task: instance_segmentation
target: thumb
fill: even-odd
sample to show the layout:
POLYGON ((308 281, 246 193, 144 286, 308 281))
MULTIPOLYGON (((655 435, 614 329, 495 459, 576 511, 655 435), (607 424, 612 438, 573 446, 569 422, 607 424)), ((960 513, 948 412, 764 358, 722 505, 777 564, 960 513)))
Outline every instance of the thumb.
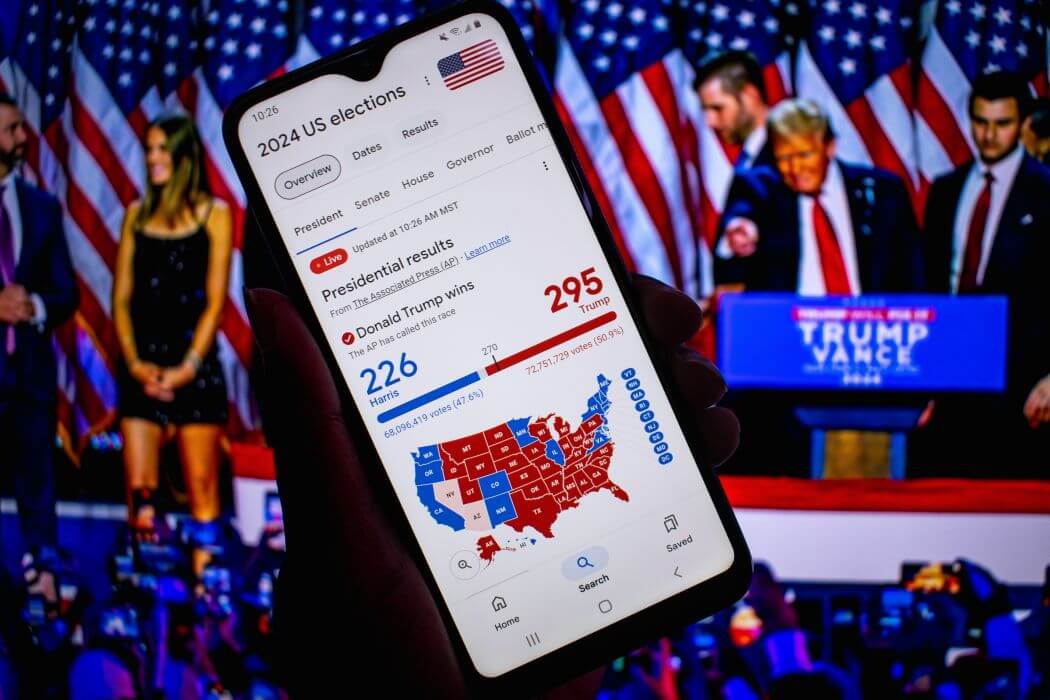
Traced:
POLYGON ((369 480, 384 478, 378 463, 369 458, 364 465, 346 426, 339 393, 320 348, 287 296, 268 290, 248 290, 246 303, 260 352, 259 392, 267 438, 275 450, 278 486, 285 516, 288 558, 279 581, 282 606, 276 610, 275 624, 283 621, 288 652, 294 656, 300 681, 308 686, 315 681, 327 682, 345 663, 345 648, 313 643, 331 629, 350 630, 370 640, 367 651, 361 653, 367 666, 381 673, 398 669, 395 686, 415 691, 427 688, 432 696, 462 696, 462 680, 446 630, 420 572, 403 543, 412 535, 400 536, 382 508, 399 509, 385 488, 379 488, 369 480), (319 598, 324 596, 324 615, 316 620, 319 598))
MULTIPOLYGON (((339 393, 320 349, 289 298, 273 290, 257 289, 246 292, 246 305, 259 350, 258 391, 265 433, 275 452, 278 486, 284 512, 289 550, 310 551, 312 555, 345 563, 354 559, 353 553, 364 547, 370 555, 371 571, 392 573, 404 566, 401 547, 376 504, 372 487, 362 469, 357 450, 346 428, 339 393)), ((344 571, 349 578, 356 578, 354 571, 344 571)))

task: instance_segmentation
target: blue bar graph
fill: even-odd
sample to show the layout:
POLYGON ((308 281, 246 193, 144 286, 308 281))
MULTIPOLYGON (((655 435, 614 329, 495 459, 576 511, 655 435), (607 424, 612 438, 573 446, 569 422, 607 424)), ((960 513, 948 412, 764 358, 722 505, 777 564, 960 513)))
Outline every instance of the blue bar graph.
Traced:
POLYGON ((378 415, 378 422, 385 423, 399 417, 429 403, 445 396, 480 380, 479 372, 473 372, 459 378, 388 410, 378 415))

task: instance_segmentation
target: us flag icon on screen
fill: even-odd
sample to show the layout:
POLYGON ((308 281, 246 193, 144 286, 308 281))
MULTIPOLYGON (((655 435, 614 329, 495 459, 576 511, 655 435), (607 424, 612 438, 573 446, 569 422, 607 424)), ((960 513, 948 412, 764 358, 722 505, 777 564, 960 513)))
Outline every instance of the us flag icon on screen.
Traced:
POLYGON ((445 57, 438 61, 437 66, 446 86, 450 89, 455 90, 501 70, 505 65, 498 48, 493 40, 489 39, 478 43, 445 57))

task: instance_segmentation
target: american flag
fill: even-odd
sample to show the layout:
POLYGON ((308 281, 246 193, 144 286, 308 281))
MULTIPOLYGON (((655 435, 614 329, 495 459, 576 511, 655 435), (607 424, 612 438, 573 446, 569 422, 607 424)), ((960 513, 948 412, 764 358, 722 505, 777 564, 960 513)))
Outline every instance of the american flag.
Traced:
POLYGON ((907 53, 907 32, 913 27, 914 19, 911 13, 916 6, 907 0, 820 0, 814 10, 810 30, 798 51, 796 88, 800 96, 813 99, 829 113, 837 144, 837 154, 845 160, 887 169, 902 178, 914 196, 919 190, 912 99, 911 63, 907 53))
POLYGON ((240 258, 245 200, 220 137, 221 111, 234 96, 275 70, 290 54, 289 8, 285 0, 217 0, 205 16, 195 0, 79 0, 27 0, 21 4, 14 50, 0 65, 0 88, 14 94, 26 114, 31 139, 25 175, 57 196, 64 209, 66 234, 81 294, 81 304, 73 320, 55 334, 60 363, 59 390, 60 435, 73 452, 93 432, 112 423, 116 409, 115 370, 119 355, 111 317, 112 273, 122 219, 129 203, 142 195, 146 176, 142 143, 148 121, 166 111, 176 109, 194 115, 206 149, 208 173, 213 190, 234 208, 235 244, 227 306, 216 342, 225 370, 231 404, 231 430, 237 435, 258 426, 246 373, 252 346, 240 292, 242 281, 240 258))
POLYGON ((698 204, 697 200, 695 119, 700 110, 690 86, 692 71, 676 43, 667 4, 654 0, 581 1, 573 4, 566 20, 555 72, 555 101, 585 172, 629 265, 638 271, 672 283, 692 294, 697 294, 698 204))
MULTIPOLYGON (((809 7, 797 0, 540 0, 504 0, 551 81, 555 104, 628 265, 699 296, 711 292, 710 246, 737 155, 706 128, 692 83, 695 64, 714 50, 741 49, 754 52, 764 70, 771 103, 795 89, 831 108, 843 157, 890 168, 918 187, 971 155, 965 100, 973 76, 994 67, 1021 70, 1038 90, 1046 91, 1046 34, 1034 0, 935 0, 935 21, 926 42, 917 86, 908 82, 910 0, 820 0, 809 7), (917 111, 908 99, 915 89, 917 111)), ((26 176, 57 195, 64 208, 67 237, 83 301, 74 319, 55 334, 60 360, 60 409, 67 445, 107 424, 116 411, 115 366, 118 354, 110 314, 112 271, 121 220, 128 203, 142 194, 145 174, 141 143, 147 122, 165 110, 182 109, 194 116, 204 141, 211 185, 234 208, 236 246, 241 244, 245 200, 220 137, 221 113, 233 98, 258 81, 311 61, 447 4, 449 0, 305 0, 290 7, 287 0, 18 0, 6 10, 0 40, 6 39, 7 53, 0 52, 0 88, 14 94, 26 112, 31 134, 26 176)), ((235 432, 257 425, 245 368, 252 347, 240 296, 242 273, 239 253, 235 253, 226 318, 217 341, 226 368, 235 432)))
MULTIPOLYGON (((679 0, 679 32, 684 54, 693 67, 718 53, 729 50, 750 52, 762 67, 767 99, 773 105, 791 93, 790 36, 785 25, 799 14, 798 4, 791 2, 783 4, 766 0, 679 0)), ((710 251, 714 245, 720 216, 733 178, 735 165, 740 153, 740 147, 725 143, 706 124, 699 110, 699 103, 690 95, 686 95, 686 108, 697 133, 699 160, 700 197, 699 202, 700 228, 702 235, 699 247, 699 287, 702 297, 713 292, 713 272, 710 251)))
POLYGON ((360 0, 354 3, 343 0, 315 0, 305 11, 304 30, 298 41, 295 54, 288 62, 288 69, 296 68, 359 42, 375 34, 404 23, 417 16, 419 11, 413 0, 360 0))
POLYGON ((1036 93, 1047 96, 1047 33, 1045 7, 1041 10, 1038 0, 941 0, 923 52, 917 87, 917 134, 920 170, 926 182, 970 159, 974 153, 967 111, 967 105, 971 82, 979 74, 996 70, 1015 71, 1027 78, 1036 93))
POLYGON ((452 90, 459 89, 501 70, 505 64, 502 56, 494 41, 489 39, 465 48, 438 61, 437 68, 446 86, 452 90))

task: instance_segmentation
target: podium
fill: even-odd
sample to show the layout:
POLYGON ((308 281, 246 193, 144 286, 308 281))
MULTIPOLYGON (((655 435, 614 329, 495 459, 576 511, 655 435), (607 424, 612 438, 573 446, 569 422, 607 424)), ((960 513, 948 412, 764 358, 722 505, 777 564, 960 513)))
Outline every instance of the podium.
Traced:
POLYGON ((891 478, 904 478, 906 471, 907 436, 930 398, 950 392, 997 393, 1005 388, 1008 299, 1001 296, 960 296, 912 294, 884 294, 853 297, 808 297, 779 293, 743 292, 722 296, 718 319, 718 361, 728 385, 734 390, 783 391, 799 395, 795 415, 811 432, 811 477, 825 476, 824 444, 829 430, 881 431, 890 434, 889 471, 891 478))

